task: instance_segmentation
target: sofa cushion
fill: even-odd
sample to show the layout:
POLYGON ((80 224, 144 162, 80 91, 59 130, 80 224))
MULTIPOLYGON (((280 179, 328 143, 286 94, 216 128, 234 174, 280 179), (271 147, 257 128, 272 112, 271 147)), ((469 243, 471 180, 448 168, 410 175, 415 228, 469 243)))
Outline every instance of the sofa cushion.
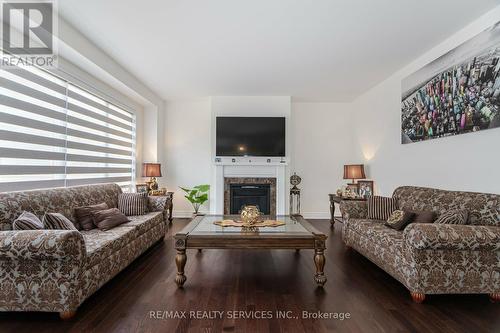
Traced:
POLYGON ((85 264, 85 268, 89 268, 97 264, 112 254, 118 251, 138 236, 138 231, 134 228, 126 228, 121 226, 105 231, 98 229, 94 229, 86 231, 80 231, 84 239, 87 253, 87 260, 85 264))
POLYGON ((367 203, 368 212, 367 217, 369 219, 373 219, 386 221, 392 213, 393 211, 397 210, 397 202, 395 198, 377 196, 373 196, 368 198, 367 203))
POLYGON ((129 221, 129 219, 117 208, 110 208, 112 209, 101 210, 92 212, 93 222, 99 229, 105 231, 113 228, 119 225, 129 221))
POLYGON ((86 230, 90 230, 96 227, 93 222, 93 218, 92 213, 101 210, 105 210, 109 208, 107 204, 104 202, 99 204, 80 207, 75 208, 74 213, 78 222, 80 229, 86 230))
POLYGON ((43 224, 37 216, 32 213, 25 211, 23 211, 20 216, 15 219, 13 223, 13 230, 33 230, 42 229, 44 228, 43 224))
POLYGON ((405 228, 409 223, 411 223, 415 215, 413 212, 400 210, 395 210, 388 219, 385 223, 385 225, 393 229, 397 230, 401 230, 405 228))
POLYGON ((454 210, 443 213, 439 217, 434 223, 439 224, 458 224, 463 225, 467 224, 469 214, 467 210, 454 210))
POLYGON ((376 243, 383 244, 386 246, 400 245, 401 247, 403 243, 403 232, 395 230, 386 226, 378 220, 368 219, 357 219, 349 221, 349 228, 358 233, 368 238, 372 241, 376 243))
POLYGON ((437 215, 435 212, 429 211, 412 211, 415 215, 415 216, 412 222, 415 223, 433 223, 436 219, 437 215))
POLYGON ((146 214, 148 207, 148 193, 121 193, 118 198, 118 208, 121 212, 127 216, 142 215, 146 214))
POLYGON ((97 264, 103 259, 109 256, 123 247, 133 240, 145 233, 159 224, 164 223, 163 220, 162 212, 153 212, 145 215, 127 217, 130 221, 112 229, 105 231, 98 229, 94 229, 81 232, 85 241, 87 253, 87 258, 86 267, 88 268, 97 264))
POLYGON ((63 215, 59 213, 46 213, 43 219, 43 222, 45 229, 69 230, 77 230, 74 224, 68 219, 63 215))
POLYGON ((151 212, 145 215, 134 216, 130 216, 127 218, 131 221, 121 225, 120 227, 124 227, 135 228, 137 229, 139 235, 141 235, 160 223, 164 223, 163 220, 163 216, 162 212, 151 212))

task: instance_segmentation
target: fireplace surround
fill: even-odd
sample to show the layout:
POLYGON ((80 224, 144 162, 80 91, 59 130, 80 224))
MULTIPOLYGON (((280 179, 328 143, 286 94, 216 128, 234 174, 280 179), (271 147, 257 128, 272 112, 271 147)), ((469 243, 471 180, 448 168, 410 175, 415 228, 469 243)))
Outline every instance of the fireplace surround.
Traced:
POLYGON ((262 212, 268 215, 276 215, 276 178, 268 177, 224 177, 224 214, 239 214, 242 205, 247 204, 258 205, 262 212))

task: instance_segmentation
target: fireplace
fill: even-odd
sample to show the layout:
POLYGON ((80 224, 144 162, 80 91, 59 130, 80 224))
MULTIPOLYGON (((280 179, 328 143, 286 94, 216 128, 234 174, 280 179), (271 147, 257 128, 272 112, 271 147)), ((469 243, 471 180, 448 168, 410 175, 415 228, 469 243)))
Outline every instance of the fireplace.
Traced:
POLYGON ((261 178, 257 177, 253 178, 245 177, 234 177, 232 178, 224 178, 224 214, 239 214, 243 205, 254 205, 258 206, 261 212, 266 215, 276 215, 276 178, 261 178))
POLYGON ((231 214, 240 214, 242 208, 247 205, 254 205, 258 207, 261 212, 266 215, 270 214, 270 184, 257 184, 249 185, 235 184, 231 184, 229 193, 230 199, 230 205, 229 209, 231 214))

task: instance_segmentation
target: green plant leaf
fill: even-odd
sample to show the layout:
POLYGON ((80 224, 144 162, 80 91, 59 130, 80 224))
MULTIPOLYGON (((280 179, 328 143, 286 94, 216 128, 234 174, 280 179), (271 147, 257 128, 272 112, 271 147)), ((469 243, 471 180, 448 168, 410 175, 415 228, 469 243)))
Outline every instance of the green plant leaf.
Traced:
POLYGON ((192 190, 186 188, 180 187, 179 188, 187 193, 188 193, 192 190))
POLYGON ((206 184, 202 185, 198 185, 193 188, 200 190, 198 191, 202 192, 208 192, 210 188, 210 185, 206 184))
POLYGON ((208 195, 206 194, 202 194, 204 195, 197 196, 195 199, 196 202, 200 204, 202 204, 208 200, 208 195))

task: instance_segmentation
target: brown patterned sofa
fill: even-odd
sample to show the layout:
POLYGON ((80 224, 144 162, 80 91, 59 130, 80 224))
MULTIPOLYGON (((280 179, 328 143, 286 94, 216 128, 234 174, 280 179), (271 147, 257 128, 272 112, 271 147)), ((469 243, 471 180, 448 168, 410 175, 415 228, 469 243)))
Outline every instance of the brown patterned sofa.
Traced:
POLYGON ((109 207, 117 207, 118 196, 122 191, 117 184, 104 184, 31 191, 0 193, 0 311, 38 311, 59 312, 61 318, 66 319, 74 315, 79 305, 103 285, 116 275, 153 244, 165 236, 166 228, 166 197, 150 197, 150 212, 145 215, 128 217, 131 221, 107 231, 93 229, 88 231, 44 230, 14 231, 12 227, 13 220, 25 210, 41 216, 46 212, 59 212, 74 221, 74 208, 106 202, 109 207))
POLYGON ((430 210, 440 214, 448 210, 464 208, 470 212, 469 225, 435 224, 412 223, 402 231, 397 231, 386 226, 380 221, 367 219, 367 203, 358 201, 343 201, 340 206, 344 219, 342 235, 346 245, 353 248, 383 269, 408 288, 414 301, 421 303, 427 294, 468 293, 489 294, 492 301, 498 301, 500 297, 500 195, 480 193, 450 191, 428 188, 405 186, 396 189, 393 194, 400 208, 419 211, 430 210))

